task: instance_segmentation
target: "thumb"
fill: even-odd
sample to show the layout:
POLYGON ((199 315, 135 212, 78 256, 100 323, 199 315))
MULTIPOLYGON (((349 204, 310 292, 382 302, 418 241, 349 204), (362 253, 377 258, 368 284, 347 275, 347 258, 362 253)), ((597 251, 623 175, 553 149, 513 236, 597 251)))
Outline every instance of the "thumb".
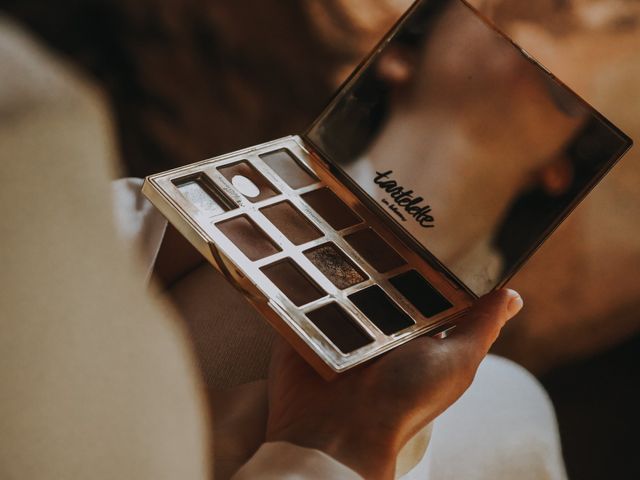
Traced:
POLYGON ((501 289, 487 295, 478 300, 457 326, 450 338, 451 343, 459 343, 466 348, 470 347, 484 357, 497 338, 503 326, 523 308, 523 300, 516 291, 508 289, 501 289))

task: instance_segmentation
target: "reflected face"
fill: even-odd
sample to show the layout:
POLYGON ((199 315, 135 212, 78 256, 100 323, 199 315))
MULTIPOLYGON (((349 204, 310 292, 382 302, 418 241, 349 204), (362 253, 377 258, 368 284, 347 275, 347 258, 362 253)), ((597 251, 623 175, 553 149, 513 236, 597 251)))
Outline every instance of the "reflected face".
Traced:
POLYGON ((626 140, 525 54, 475 14, 466 4, 456 0, 442 2, 424 1, 379 54, 324 115, 308 135, 332 161, 343 165, 344 170, 389 216, 478 294, 494 288, 529 255, 566 209, 577 201, 586 189, 625 148, 626 140), (585 160, 575 146, 585 142, 593 144, 600 157, 585 160), (418 210, 429 214, 429 222, 419 222, 418 210))
POLYGON ((559 159, 565 146, 587 118, 587 112, 576 99, 552 82, 544 71, 529 61, 507 40, 480 20, 459 2, 450 2, 418 52, 414 55, 414 76, 395 106, 400 114, 414 117, 421 115, 432 117, 436 115, 455 126, 473 145, 474 152, 502 152, 494 161, 485 165, 504 172, 505 168, 518 169, 518 185, 532 178, 535 171, 559 159), (518 161, 505 162, 510 154, 518 161))

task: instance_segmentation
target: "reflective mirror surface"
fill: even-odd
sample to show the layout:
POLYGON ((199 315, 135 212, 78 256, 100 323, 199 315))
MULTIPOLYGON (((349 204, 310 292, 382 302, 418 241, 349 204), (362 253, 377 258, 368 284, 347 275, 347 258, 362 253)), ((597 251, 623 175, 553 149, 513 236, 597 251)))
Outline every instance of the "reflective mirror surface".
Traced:
POLYGON ((383 47, 359 69, 305 137, 352 181, 359 189, 476 294, 481 295, 504 283, 551 231, 630 146, 630 140, 475 13, 468 5, 458 0, 419 1, 388 38, 383 47))

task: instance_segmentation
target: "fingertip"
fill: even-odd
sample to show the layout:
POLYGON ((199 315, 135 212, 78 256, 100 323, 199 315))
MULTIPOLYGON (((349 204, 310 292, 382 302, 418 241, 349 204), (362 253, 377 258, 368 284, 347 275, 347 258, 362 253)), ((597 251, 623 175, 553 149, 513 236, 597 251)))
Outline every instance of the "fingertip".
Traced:
POLYGON ((521 296, 517 291, 510 289, 505 289, 508 300, 507 307, 508 319, 512 318, 524 307, 524 302, 521 296))

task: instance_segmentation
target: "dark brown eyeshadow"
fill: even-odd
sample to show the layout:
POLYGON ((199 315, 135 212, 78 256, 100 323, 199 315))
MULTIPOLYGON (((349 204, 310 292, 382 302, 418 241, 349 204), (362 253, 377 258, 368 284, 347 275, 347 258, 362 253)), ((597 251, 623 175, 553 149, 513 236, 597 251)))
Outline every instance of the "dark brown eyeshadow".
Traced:
POLYGON ((299 163, 298 159, 287 149, 283 149, 259 156, 266 164, 280 176, 287 185, 294 189, 302 188, 318 181, 318 179, 299 163))
POLYGON ((264 231, 262 231, 247 215, 243 215, 215 224, 250 260, 255 261, 277 253, 281 250, 264 231))
POLYGON ((350 353, 372 342, 373 338, 368 335, 337 303, 331 303, 307 314, 307 316, 316 327, 326 336, 344 353, 350 353))
POLYGON ((305 256, 339 289, 345 289, 362 282, 367 279, 366 275, 333 243, 325 243, 304 252, 305 256))
POLYGON ((333 191, 326 187, 320 189, 311 191, 301 196, 330 226, 336 230, 341 230, 354 225, 361 223, 362 219, 336 195, 333 191))
POLYGON ((172 181, 181 194, 190 202, 204 212, 214 215, 218 215, 237 207, 233 202, 224 195, 206 175, 202 174, 192 175, 178 179, 172 181))
POLYGON ((296 306, 302 306, 325 296, 325 292, 303 272, 301 268, 291 259, 287 259, 262 267, 261 270, 296 306))
POLYGON ((255 196, 251 197, 245 195, 251 202, 256 202, 270 198, 280 193, 260 172, 247 161, 241 161, 233 164, 218 168, 218 171, 231 183, 233 183, 233 178, 237 176, 244 177, 252 182, 259 189, 259 194, 255 196))
POLYGON ((323 236, 322 232, 311 223, 294 205, 287 201, 261 208, 261 212, 295 245, 300 245, 319 238, 323 236))
POLYGON ((406 264, 405 260, 383 239, 374 231, 370 227, 345 236, 345 240, 375 269, 379 272, 385 273, 406 264))
POLYGON ((374 285, 349 296, 349 298, 385 335, 390 335, 414 325, 415 322, 392 301, 379 286, 374 285))
POLYGON ((430 284, 415 270, 411 270, 390 279, 390 283, 412 304, 426 317, 432 317, 454 306, 430 284))

